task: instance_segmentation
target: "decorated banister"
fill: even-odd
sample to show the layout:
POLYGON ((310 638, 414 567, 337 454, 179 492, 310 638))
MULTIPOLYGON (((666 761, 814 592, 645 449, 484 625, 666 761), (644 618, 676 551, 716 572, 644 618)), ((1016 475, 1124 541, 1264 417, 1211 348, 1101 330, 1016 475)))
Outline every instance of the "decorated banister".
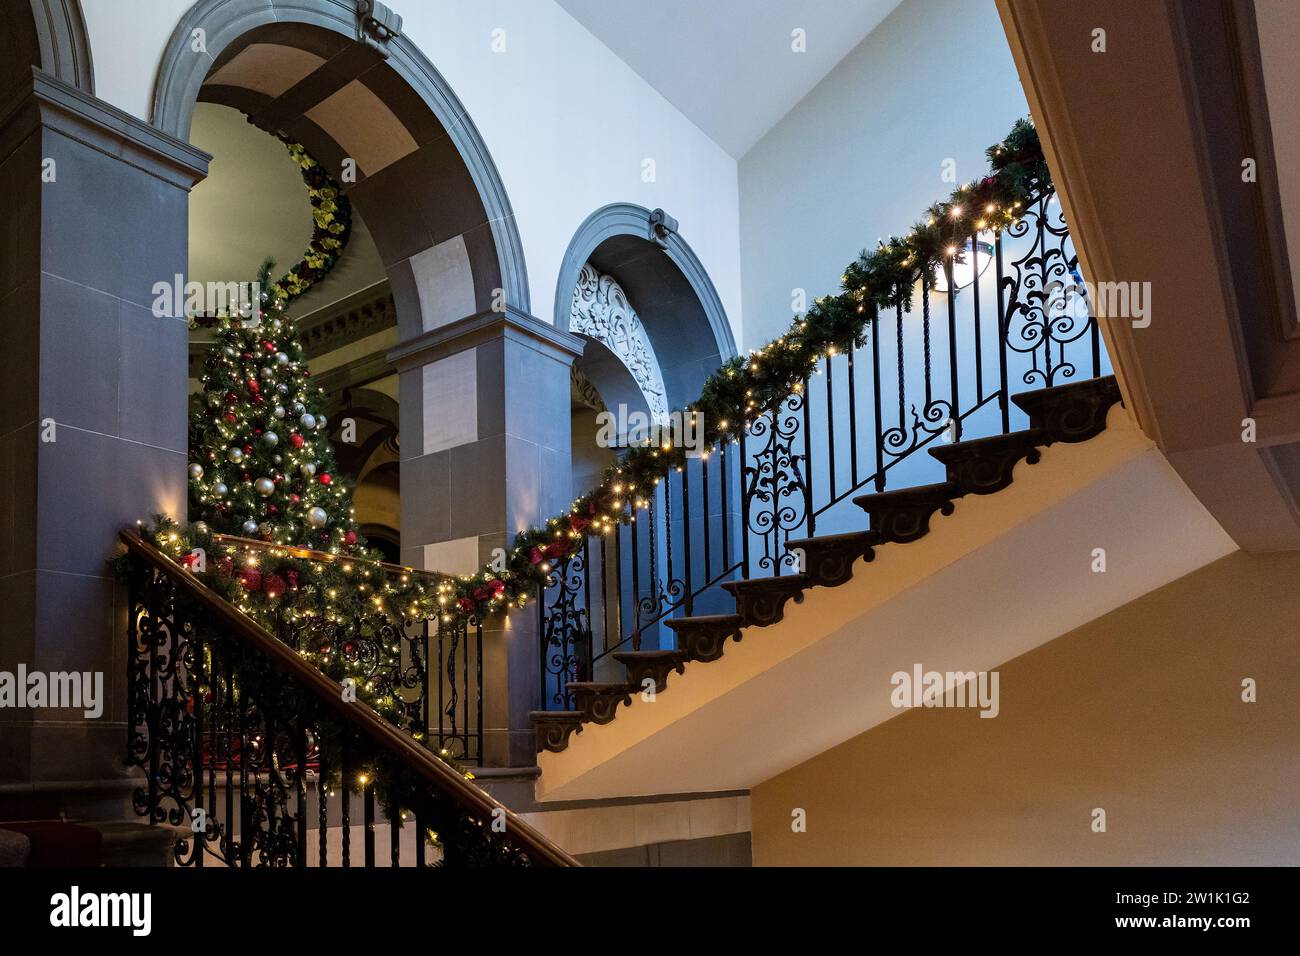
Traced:
POLYGON ((124 532, 129 600, 128 635, 128 761, 145 772, 145 784, 135 793, 135 810, 152 822, 179 827, 175 853, 177 864, 241 866, 375 865, 381 857, 387 865, 575 865, 570 856, 476 786, 465 772, 435 754, 407 730, 383 716, 251 616, 199 580, 189 569, 132 530, 124 532), (387 839, 377 847, 377 832, 384 829, 387 839))

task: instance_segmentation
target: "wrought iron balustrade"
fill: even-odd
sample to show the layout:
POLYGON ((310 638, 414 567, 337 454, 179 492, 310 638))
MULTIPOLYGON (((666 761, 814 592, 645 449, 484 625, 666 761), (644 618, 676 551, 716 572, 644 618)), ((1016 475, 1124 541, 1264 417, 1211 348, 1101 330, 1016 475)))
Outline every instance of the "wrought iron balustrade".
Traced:
MULTIPOLYGON (((275 634, 292 649, 311 649, 349 663, 358 680, 370 685, 375 695, 391 698, 402 714, 402 727, 426 745, 462 763, 483 765, 482 622, 476 619, 448 624, 425 620, 397 619, 382 610, 368 610, 364 617, 328 622, 295 622, 282 613, 277 617, 275 634)), ((277 546, 261 540, 218 534, 215 540, 253 554, 282 550, 301 558, 325 561, 336 560, 336 556, 306 549, 277 546)), ((440 576, 378 561, 376 570, 395 579, 417 574, 433 581, 440 576)))
MULTIPOLYGON (((151 822, 179 827, 174 854, 177 865, 274 866, 575 865, 571 858, 420 743, 410 733, 344 693, 342 686, 303 660, 290 644, 267 631, 134 532, 122 533, 129 555, 127 762, 143 770, 146 780, 134 797, 135 811, 151 822)), ((386 671, 375 672, 399 692, 419 670, 386 671)), ((428 698, 397 721, 427 719, 428 698)))
POLYGON ((540 708, 571 710, 570 681, 622 680, 612 656, 616 651, 672 649, 675 637, 665 623, 676 617, 731 612, 732 599, 719 585, 729 580, 796 573, 802 557, 789 542, 815 535, 862 529, 862 513, 850 501, 855 495, 942 480, 942 466, 922 451, 939 443, 1007 433, 1025 421, 1010 399, 1014 393, 1110 373, 1099 330, 1090 310, 1068 229, 1053 190, 1045 189, 1027 208, 1017 224, 968 248, 965 263, 950 263, 934 283, 922 280, 912 292, 910 307, 867 312, 864 340, 835 349, 780 407, 753 420, 737 442, 712 446, 642 496, 625 502, 625 522, 606 535, 587 539, 576 556, 557 565, 538 601, 541 665, 540 708))

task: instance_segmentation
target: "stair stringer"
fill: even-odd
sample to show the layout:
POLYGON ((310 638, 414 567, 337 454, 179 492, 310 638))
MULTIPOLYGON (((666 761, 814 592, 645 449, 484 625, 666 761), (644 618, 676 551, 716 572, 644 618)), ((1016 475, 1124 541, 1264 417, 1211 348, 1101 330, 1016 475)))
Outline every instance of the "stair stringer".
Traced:
MULTIPOLYGON (((1110 410, 1105 431, 1085 443, 1049 445, 1037 465, 1017 464, 1013 484, 995 494, 961 498, 951 516, 935 516, 931 533, 913 544, 881 546, 869 566, 859 558, 851 580, 836 588, 814 588, 771 627, 750 629, 717 662, 691 663, 653 703, 637 693, 612 724, 586 727, 562 753, 540 753, 539 801, 747 789, 898 714, 890 703, 890 676, 920 663, 929 671, 987 671, 1236 549, 1232 542, 1118 404, 1110 410), (1106 548, 1107 572, 1092 571, 1094 548, 1106 548)), ((1001 687, 1002 707, 1014 706, 1014 688, 1001 687)))

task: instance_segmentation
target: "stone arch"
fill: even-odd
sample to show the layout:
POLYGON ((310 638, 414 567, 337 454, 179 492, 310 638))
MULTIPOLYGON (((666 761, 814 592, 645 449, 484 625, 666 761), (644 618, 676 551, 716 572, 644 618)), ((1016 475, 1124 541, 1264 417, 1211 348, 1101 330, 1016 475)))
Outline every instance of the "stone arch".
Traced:
POLYGON ((578 367, 596 387, 608 405, 620 404, 647 413, 658 423, 666 422, 670 411, 666 389, 657 357, 638 314, 631 305, 626 293, 613 277, 599 272, 588 263, 583 265, 571 302, 568 330, 587 339, 583 354, 578 360, 578 367))
POLYGON ((195 103, 202 99, 238 108, 264 129, 281 129, 307 146, 326 167, 341 171, 345 157, 356 161, 356 184, 347 187, 355 205, 370 226, 390 271, 404 339, 503 305, 528 313, 530 299, 521 241, 504 185, 479 132, 447 82, 413 42, 400 33, 401 20, 378 3, 362 15, 355 0, 199 0, 178 23, 164 50, 155 87, 152 123, 164 132, 186 140, 195 103), (437 193, 436 203, 421 198, 437 193))
POLYGON ((88 94, 94 94, 93 66, 90 46, 79 0, 29 0, 21 5, 31 11, 30 19, 21 15, 7 16, 5 29, 0 35, 0 63, 5 64, 5 73, 11 82, 17 78, 17 71, 36 66, 55 78, 88 94))
POLYGON ((695 400, 706 377, 737 350, 723 305, 704 267, 678 231, 676 222, 661 210, 652 211, 632 203, 615 203, 603 207, 590 215, 577 230, 564 257, 557 282, 555 322, 559 329, 569 330, 574 293, 586 264, 614 278, 624 290, 640 317, 660 365, 670 408, 679 408, 695 400))

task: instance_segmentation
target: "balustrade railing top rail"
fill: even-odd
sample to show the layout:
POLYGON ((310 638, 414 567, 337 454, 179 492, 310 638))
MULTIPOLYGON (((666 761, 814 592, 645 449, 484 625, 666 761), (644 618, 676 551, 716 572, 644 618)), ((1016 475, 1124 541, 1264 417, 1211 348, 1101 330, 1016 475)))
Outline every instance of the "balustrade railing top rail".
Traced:
POLYGON ((189 828, 194 835, 177 841, 177 862, 201 867, 207 859, 226 865, 308 865, 309 831, 317 844, 315 859, 326 866, 333 832, 339 833, 342 865, 350 864, 350 799, 354 786, 362 797, 364 864, 375 865, 376 799, 383 799, 393 865, 402 865, 400 821, 413 814, 415 822, 414 864, 426 864, 426 833, 436 833, 444 864, 490 864, 577 865, 569 855, 450 766, 365 705, 349 699, 340 686, 134 531, 120 534, 130 557, 128 757, 147 774, 146 786, 136 793, 136 810, 151 820, 189 828), (313 797, 317 814, 307 811, 313 797))

